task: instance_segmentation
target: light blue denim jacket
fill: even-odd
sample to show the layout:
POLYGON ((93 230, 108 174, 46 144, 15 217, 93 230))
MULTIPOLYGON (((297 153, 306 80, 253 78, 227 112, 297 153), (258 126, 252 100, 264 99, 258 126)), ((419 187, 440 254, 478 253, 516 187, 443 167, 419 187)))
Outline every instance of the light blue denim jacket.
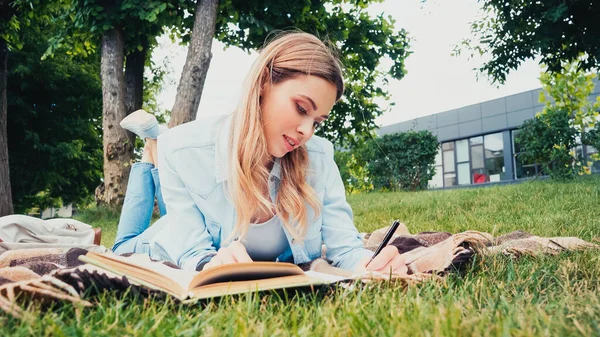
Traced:
MULTIPOLYGON (((158 137, 158 165, 162 192, 168 213, 158 221, 168 221, 150 241, 150 255, 156 259, 167 259, 188 270, 194 270, 200 261, 208 259, 215 254, 219 248, 227 245, 234 228, 236 213, 233 205, 226 197, 229 133, 231 115, 198 119, 170 130, 158 137)), ((288 231, 284 229, 293 256, 280 256, 278 260, 293 260, 297 264, 308 262, 321 256, 322 244, 326 244, 326 256, 335 266, 352 270, 361 259, 372 256, 372 252, 364 248, 358 232, 353 223, 352 212, 346 200, 344 188, 338 169, 333 158, 333 147, 330 142, 314 135, 305 145, 309 154, 310 166, 307 180, 316 192, 322 204, 321 214, 317 219, 308 204, 310 224, 303 242, 296 242, 288 231)), ((271 199, 275 200, 280 179, 280 164, 276 159, 269 181, 271 199)))

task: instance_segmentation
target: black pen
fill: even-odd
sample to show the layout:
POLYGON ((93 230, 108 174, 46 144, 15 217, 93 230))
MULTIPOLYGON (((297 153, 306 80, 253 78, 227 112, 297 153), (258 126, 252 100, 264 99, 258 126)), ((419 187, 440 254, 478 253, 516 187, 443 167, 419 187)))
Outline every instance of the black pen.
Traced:
POLYGON ((393 234, 399 226, 400 222, 399 220, 395 220, 385 235, 382 241, 374 253, 374 254, 367 264, 365 266, 366 269, 372 260, 376 257, 389 242, 392 237, 393 234))

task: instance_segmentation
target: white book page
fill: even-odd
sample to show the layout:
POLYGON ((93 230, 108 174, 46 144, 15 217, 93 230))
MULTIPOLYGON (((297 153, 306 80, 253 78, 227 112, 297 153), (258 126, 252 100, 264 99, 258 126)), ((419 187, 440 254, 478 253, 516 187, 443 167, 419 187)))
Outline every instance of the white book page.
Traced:
POLYGON ((135 254, 128 257, 127 258, 113 254, 111 254, 110 257, 130 264, 137 265, 156 272, 156 273, 167 276, 180 286, 186 293, 193 277, 199 272, 194 272, 171 268, 161 262, 151 261, 147 254, 135 254))
POLYGON ((332 283, 348 279, 348 277, 346 277, 335 275, 328 274, 314 271, 306 271, 305 274, 311 278, 313 278, 321 280, 328 283, 332 283))

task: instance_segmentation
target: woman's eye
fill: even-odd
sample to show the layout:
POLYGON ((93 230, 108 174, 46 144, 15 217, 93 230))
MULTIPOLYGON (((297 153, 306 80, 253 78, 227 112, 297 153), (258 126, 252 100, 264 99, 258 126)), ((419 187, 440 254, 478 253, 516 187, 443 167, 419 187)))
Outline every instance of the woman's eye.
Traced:
POLYGON ((304 115, 308 113, 307 112, 300 104, 296 103, 297 108, 298 112, 304 115))

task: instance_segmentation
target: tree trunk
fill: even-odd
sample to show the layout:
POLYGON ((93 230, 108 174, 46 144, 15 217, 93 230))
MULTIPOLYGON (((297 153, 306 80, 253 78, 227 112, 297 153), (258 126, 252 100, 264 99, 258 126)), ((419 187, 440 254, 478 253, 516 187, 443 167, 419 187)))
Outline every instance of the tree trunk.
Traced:
POLYGON ((144 67, 148 49, 147 44, 144 44, 142 51, 136 49, 136 51, 126 56, 125 76, 126 88, 126 100, 125 104, 127 115, 134 111, 142 108, 143 102, 143 91, 144 67))
POLYGON ((101 72, 103 103, 103 138, 104 160, 104 184, 98 188, 104 193, 96 193, 96 198, 100 197, 99 202, 114 206, 122 204, 129 176, 129 169, 133 156, 133 144, 129 139, 126 131, 119 126, 119 122, 126 116, 125 103, 126 91, 123 71, 124 57, 124 43, 121 29, 112 29, 104 34, 102 38, 101 55, 101 72))
POLYGON ((194 120, 196 116, 199 105, 204 84, 212 56, 211 49, 214 35, 216 18, 217 14, 218 0, 198 0, 196 5, 195 16, 190 45, 187 52, 186 60, 177 90, 174 106, 171 112, 171 118, 169 123, 169 127, 173 127, 180 124, 194 120))
POLYGON ((13 214, 12 194, 10 180, 9 160, 8 155, 7 118, 7 68, 8 50, 6 42, 3 38, 0 37, 0 216, 3 216, 13 214))
MULTIPOLYGON (((126 92, 125 109, 127 115, 137 110, 142 108, 143 102, 143 93, 144 71, 145 62, 148 50, 148 43, 143 43, 142 46, 143 46, 142 50, 138 50, 126 56, 125 76, 126 92)), ((135 135, 128 131, 126 132, 131 143, 135 145, 135 135)))

